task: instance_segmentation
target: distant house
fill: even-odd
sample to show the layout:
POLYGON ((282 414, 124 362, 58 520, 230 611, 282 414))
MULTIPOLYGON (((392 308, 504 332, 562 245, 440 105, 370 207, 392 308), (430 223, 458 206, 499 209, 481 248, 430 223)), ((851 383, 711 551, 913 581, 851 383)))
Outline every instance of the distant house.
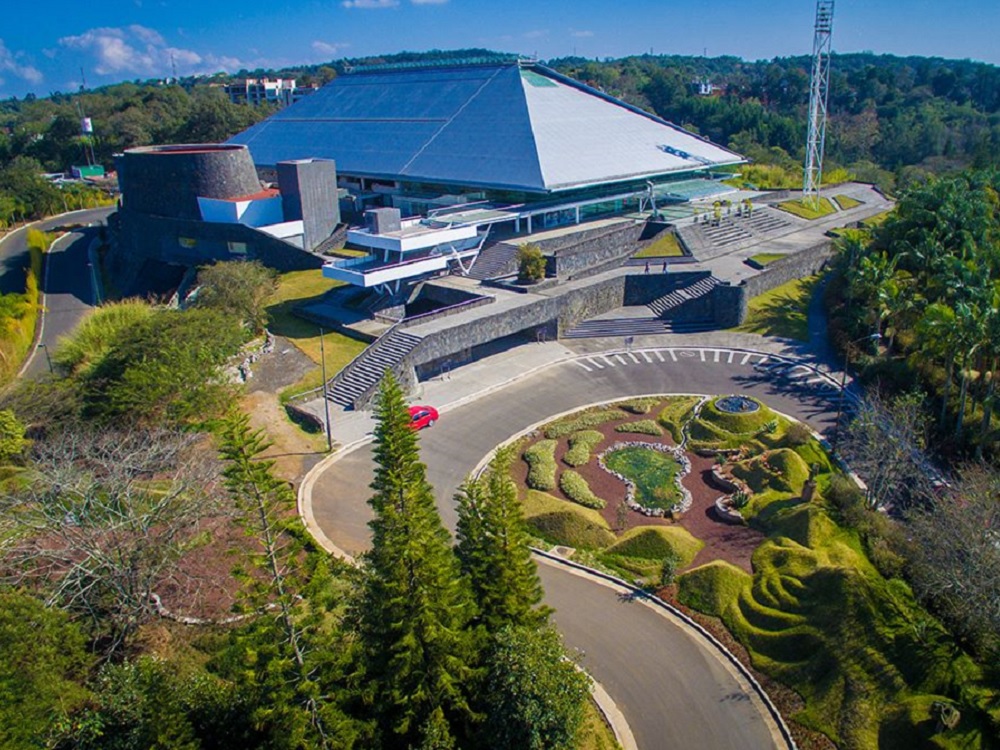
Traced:
POLYGON ((233 103, 257 106, 264 104, 274 104, 280 106, 288 106, 315 92, 318 86, 297 86, 295 79, 287 79, 249 78, 238 82, 225 85, 224 90, 233 103))

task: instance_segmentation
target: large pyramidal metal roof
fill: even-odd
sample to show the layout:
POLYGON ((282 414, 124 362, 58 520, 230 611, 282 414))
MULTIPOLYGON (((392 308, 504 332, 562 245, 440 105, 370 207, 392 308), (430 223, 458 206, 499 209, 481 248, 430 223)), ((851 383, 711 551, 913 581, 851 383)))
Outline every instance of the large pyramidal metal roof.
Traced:
POLYGON ((258 166, 271 166, 286 159, 332 158, 341 174, 417 182, 450 184, 545 193, 684 172, 743 161, 742 157, 663 120, 545 68, 512 63, 354 73, 340 77, 313 94, 232 138, 229 143, 246 144, 258 166))

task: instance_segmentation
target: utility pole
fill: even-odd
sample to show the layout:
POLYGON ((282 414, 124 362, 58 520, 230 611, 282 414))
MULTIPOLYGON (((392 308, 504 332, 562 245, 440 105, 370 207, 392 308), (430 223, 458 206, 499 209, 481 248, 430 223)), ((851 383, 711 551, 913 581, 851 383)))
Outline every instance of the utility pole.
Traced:
POLYGON ((328 452, 332 452, 332 439, 329 406, 329 399, 327 393, 327 379, 325 362, 324 331, 321 327, 319 330, 320 336, 321 360, 321 373, 323 384, 323 396, 325 420, 325 430, 328 448, 328 452))
POLYGON ((810 92, 808 133, 803 185, 803 203, 807 205, 818 205, 822 176, 822 165, 826 131, 829 88, 829 73, 834 5, 834 0, 817 0, 813 48, 813 57, 810 92))

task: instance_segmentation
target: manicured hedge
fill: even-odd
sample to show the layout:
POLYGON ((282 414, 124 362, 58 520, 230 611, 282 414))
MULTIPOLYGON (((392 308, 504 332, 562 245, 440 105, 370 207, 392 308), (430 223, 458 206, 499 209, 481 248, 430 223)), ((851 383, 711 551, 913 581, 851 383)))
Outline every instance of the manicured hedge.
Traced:
POLYGON ((615 431, 621 433, 629 433, 642 434, 654 436, 660 436, 663 432, 655 420, 648 419, 625 423, 616 426, 615 431))
POLYGON ((525 450, 523 457, 529 466, 529 471, 525 482, 530 488, 545 491, 553 489, 555 484, 556 465, 554 455, 557 442, 553 440, 540 440, 525 450))
POLYGON ((579 504, 592 509, 601 509, 606 506, 606 502, 592 492, 586 480, 579 474, 572 470, 565 470, 560 478, 559 483, 560 490, 569 498, 579 504))
POLYGON ((568 448, 562 460, 568 465, 574 467, 585 465, 590 461, 593 448, 603 440, 603 434, 595 430, 586 430, 572 434, 568 442, 568 448))
POLYGON ((546 427, 544 431, 545 437, 551 439, 557 439, 576 432, 592 428, 623 417, 622 411, 616 408, 608 408, 604 409, 596 409, 565 420, 559 420, 546 427))

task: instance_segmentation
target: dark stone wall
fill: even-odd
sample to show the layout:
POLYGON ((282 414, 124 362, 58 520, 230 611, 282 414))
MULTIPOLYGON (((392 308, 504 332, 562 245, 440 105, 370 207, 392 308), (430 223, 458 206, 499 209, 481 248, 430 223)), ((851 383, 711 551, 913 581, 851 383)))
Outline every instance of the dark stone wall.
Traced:
POLYGON ((551 248, 548 243, 541 243, 542 250, 547 254, 547 274, 567 278, 573 277, 590 268, 605 266, 611 261, 620 259, 637 250, 644 225, 627 223, 608 228, 572 235, 568 238, 559 238, 554 241, 560 245, 557 249, 551 248))
POLYGON ((631 274, 626 277, 625 295, 623 304, 629 306, 645 305, 683 286, 687 286, 711 275, 709 271, 692 271, 643 274, 637 266, 636 273, 631 274))
POLYGON ((223 146, 202 144, 138 148, 127 150, 116 162, 119 171, 119 182, 124 202, 131 210, 148 215, 195 220, 201 218, 197 197, 216 198, 230 198, 259 192, 261 188, 249 151, 245 146, 223 146))
POLYGON ((711 316, 720 327, 726 328, 738 325, 746 320, 750 299, 793 280, 813 275, 822 270, 834 253, 832 241, 827 240, 769 265, 764 271, 741 282, 740 286, 721 285, 715 288, 710 296, 713 304, 713 312, 711 316))
POLYGON ((277 171, 285 221, 302 219, 304 227, 304 245, 307 250, 312 250, 329 237, 340 222, 340 208, 337 187, 337 174, 334 160, 316 160, 278 162, 277 171))
POLYGON ((759 274, 745 280, 742 284, 746 286, 748 296, 752 298, 794 279, 801 278, 815 274, 825 266, 834 253, 832 240, 826 240, 818 244, 770 264, 759 274))
POLYGON ((176 219, 138 214, 131 210, 123 208, 115 216, 114 251, 116 255, 150 259, 181 265, 201 265, 215 260, 256 259, 268 266, 281 271, 321 268, 324 259, 286 242, 240 224, 208 223, 196 220, 176 219), (243 243, 246 253, 235 252, 229 243, 243 243), (180 241, 193 239, 193 245, 188 247, 180 241))

